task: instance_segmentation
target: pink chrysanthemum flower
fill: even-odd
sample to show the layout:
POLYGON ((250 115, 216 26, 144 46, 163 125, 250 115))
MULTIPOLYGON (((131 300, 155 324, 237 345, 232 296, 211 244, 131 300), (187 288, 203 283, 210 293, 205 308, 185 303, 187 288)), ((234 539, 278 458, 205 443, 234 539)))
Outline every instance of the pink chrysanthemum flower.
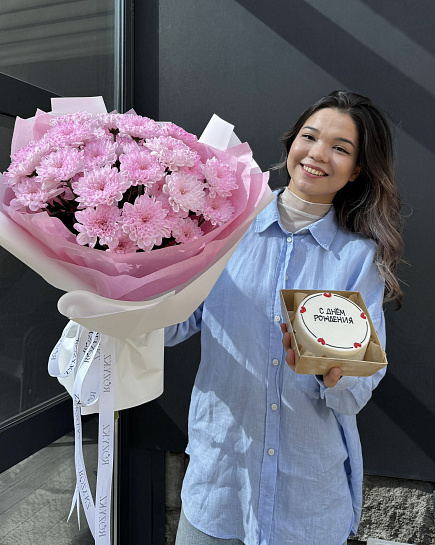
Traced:
POLYGON ((88 112, 74 112, 76 113, 66 114, 59 116, 54 117, 51 121, 51 126, 56 126, 65 123, 74 123, 85 124, 90 123, 92 119, 92 115, 88 112))
POLYGON ((163 193, 156 197, 156 201, 162 202, 162 208, 167 211, 166 219, 170 227, 171 231, 178 226, 179 222, 187 217, 188 217, 188 212, 186 212, 181 209, 176 213, 169 202, 168 196, 163 193))
POLYGON ((162 135, 162 128, 157 122, 149 118, 134 114, 124 114, 119 120, 118 124, 120 135, 129 135, 134 138, 145 139, 157 137, 162 135))
POLYGON ((114 136, 103 128, 104 127, 100 127, 93 119, 91 126, 91 132, 89 137, 86 141, 85 144, 96 140, 100 140, 109 139, 109 141, 113 141, 114 140, 114 136))
POLYGON ((194 220, 188 217, 184 219, 180 219, 177 225, 172 228, 172 233, 177 243, 185 243, 199 238, 203 236, 203 232, 198 225, 198 220, 196 219, 194 220))
POLYGON ((99 205, 95 208, 89 208, 75 212, 75 217, 78 222, 73 226, 79 233, 76 238, 79 245, 88 245, 93 248, 99 239, 101 245, 106 245, 110 248, 117 247, 121 233, 121 229, 119 221, 121 211, 115 206, 99 205))
POLYGON ((10 168, 9 171, 4 172, 2 176, 1 177, 1 181, 6 185, 9 187, 14 188, 15 186, 20 184, 29 179, 29 177, 27 176, 20 175, 14 172, 14 171, 15 170, 10 168))
POLYGON ((234 170, 230 167, 220 161, 215 156, 211 159, 208 159, 205 165, 202 166, 202 172, 206 180, 206 187, 208 187, 210 193, 210 197, 213 198, 217 195, 224 196, 222 197, 230 196, 232 191, 238 187, 234 170))
POLYGON ((126 154, 144 149, 141 145, 140 145, 130 136, 119 136, 119 134, 116 138, 116 152, 118 157, 122 155, 122 154, 126 154))
POLYGON ((202 170, 203 163, 199 155, 197 155, 194 162, 193 166, 189 167, 188 166, 182 167, 179 168, 178 171, 182 171, 188 174, 193 175, 199 179, 203 180, 204 176, 202 170))
POLYGON ((52 121, 53 126, 43 137, 53 148, 63 148, 69 146, 77 147, 81 145, 91 137, 92 129, 88 116, 91 114, 82 113, 86 116, 81 116, 78 114, 74 114, 63 116, 56 118, 52 121))
POLYGON ((159 200, 164 204, 164 206, 171 208, 169 204, 167 195, 163 194, 163 187, 166 182, 166 176, 164 176, 159 180, 157 181, 149 187, 147 189, 147 195, 155 197, 159 200), (159 198, 163 196, 163 199, 159 198))
POLYGON ((132 241, 129 236, 125 234, 121 234, 117 246, 113 248, 109 248, 107 251, 121 254, 134 253, 139 249, 135 241, 132 241))
POLYGON ((169 202, 176 213, 181 209, 187 212, 189 211, 196 212, 202 210, 204 199, 204 185, 202 181, 197 179, 194 175, 190 175, 180 171, 167 176, 165 185, 163 187, 163 192, 169 196, 169 202))
POLYGON ((39 181, 42 183, 44 189, 49 189, 56 186, 60 182, 70 180, 72 177, 83 169, 83 153, 74 148, 62 148, 43 157, 40 164, 36 169, 39 181))
POLYGON ((169 122, 164 124, 162 128, 164 136, 169 136, 180 140, 192 149, 195 150, 198 148, 198 141, 197 137, 193 134, 189 133, 174 123, 169 122))
POLYGON ((151 155, 147 149, 143 148, 120 156, 120 170, 126 173, 131 181, 133 186, 140 184, 146 185, 148 187, 162 178, 165 173, 165 167, 159 163, 155 157, 151 155))
POLYGON ((234 207, 230 201, 225 197, 219 196, 219 195, 213 198, 208 194, 205 198, 204 206, 203 207, 202 212, 204 219, 210 221, 213 226, 219 226, 229 221, 234 213, 234 207))
POLYGON ((85 172, 77 181, 73 182, 72 186, 75 192, 78 196, 77 201, 81 203, 80 208, 89 207, 94 207, 100 204, 110 205, 115 204, 123 199, 123 192, 127 190, 131 184, 127 177, 121 173, 115 168, 111 168, 109 164, 104 167, 85 172))
POLYGON ((43 156, 50 152, 51 148, 49 144, 42 140, 29 142, 25 147, 21 148, 15 152, 12 158, 13 164, 20 165, 24 172, 29 175, 33 172, 43 156))
POLYGON ((152 151, 150 152, 157 157, 160 162, 172 171, 176 171, 181 167, 193 167, 197 157, 197 153, 189 148, 189 147, 180 140, 170 137, 161 136, 157 138, 152 138, 143 145, 152 151))
POLYGON ((155 197, 156 201, 161 202, 164 210, 167 210, 167 214, 166 218, 171 226, 171 230, 178 225, 180 219, 184 219, 188 216, 189 212, 185 211, 180 208, 177 212, 175 212, 169 201, 169 198, 167 194, 163 193, 162 188, 165 182, 165 177, 161 180, 148 189, 148 195, 155 197), (155 190, 160 186, 160 191, 155 190))
POLYGON ((118 131, 118 126, 119 120, 122 119, 122 114, 116 113, 102 113, 97 115, 95 119, 97 124, 108 131, 118 131))
POLYGON ((13 157, 13 161, 4 175, 3 181, 10 187, 20 182, 23 176, 30 176, 35 173, 36 168, 44 156, 50 152, 50 144, 41 140, 36 142, 31 142, 26 146, 15 153, 13 157))
POLYGON ((117 158, 116 151, 116 144, 111 140, 107 138, 96 139, 87 143, 83 150, 83 158, 85 171, 95 168, 104 166, 110 164, 114 164, 117 158))
POLYGON ((64 191, 62 188, 54 190, 46 190, 42 188, 41 184, 34 180, 36 178, 24 178, 23 181, 15 186, 14 190, 16 198, 11 200, 11 206, 16 209, 23 207, 28 207, 32 212, 36 212, 46 207, 48 202, 49 201, 64 191))
POLYGON ((129 235, 130 239, 136 242, 138 247, 146 251, 150 251, 154 245, 158 246, 162 244, 162 239, 170 237, 170 224, 166 219, 167 211, 162 208, 162 204, 153 198, 146 195, 141 195, 136 199, 135 204, 125 203, 123 208, 122 219, 123 223, 122 228, 124 232, 129 235))

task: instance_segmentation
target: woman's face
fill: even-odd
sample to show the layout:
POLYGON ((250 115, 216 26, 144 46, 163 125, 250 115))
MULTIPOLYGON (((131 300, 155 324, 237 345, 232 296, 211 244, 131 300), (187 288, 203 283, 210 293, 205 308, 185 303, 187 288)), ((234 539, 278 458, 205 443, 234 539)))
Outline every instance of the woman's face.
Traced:
POLYGON ((309 117, 295 138, 290 149, 287 160, 287 167, 290 177, 289 189, 301 199, 315 203, 331 203, 336 193, 349 182, 353 182, 358 176, 360 169, 356 162, 358 157, 359 141, 357 128, 353 120, 348 114, 332 108, 325 108, 319 110, 309 117))

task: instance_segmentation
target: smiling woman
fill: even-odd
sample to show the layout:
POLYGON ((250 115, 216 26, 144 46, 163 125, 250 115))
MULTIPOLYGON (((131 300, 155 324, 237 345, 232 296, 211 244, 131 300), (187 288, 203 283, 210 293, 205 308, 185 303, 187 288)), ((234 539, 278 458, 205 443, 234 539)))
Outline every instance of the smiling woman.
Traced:
POLYGON ((384 302, 394 301, 399 309, 403 294, 395 274, 403 252, 403 239, 401 233, 401 202, 394 176, 394 158, 392 138, 385 114, 368 97, 345 91, 334 91, 311 105, 300 117, 292 128, 281 137, 285 150, 285 159, 275 167, 286 169, 289 188, 305 200, 320 203, 333 203, 338 224, 346 230, 360 235, 375 242, 376 246, 374 261, 385 283, 384 302))
POLYGON ((288 172, 288 187, 257 216, 208 297, 186 322, 165 329, 165 341, 170 347, 201 330, 201 360, 193 388, 189 417, 189 462, 182 490, 182 515, 175 545, 212 545, 304 543, 344 544, 357 529, 361 510, 362 458, 355 415, 365 405, 385 372, 381 370, 370 377, 341 376, 341 367, 335 367, 323 375, 295 374, 294 357, 280 312, 280 289, 358 291, 362 295, 382 344, 384 340, 383 300, 385 284, 387 296, 400 302, 400 292, 394 286, 394 262, 400 259, 398 221, 400 202, 392 175, 391 134, 385 130, 384 117, 368 98, 341 90, 323 98, 307 109, 284 139, 286 156, 281 165, 288 172), (380 212, 387 199, 391 208, 383 218, 380 212), (389 237, 397 235, 397 246, 392 245, 389 237), (373 211, 382 219, 376 224, 373 211), (378 236, 381 225, 385 237, 378 236))
POLYGON ((354 181, 360 172, 360 168, 357 164, 359 142, 358 131, 353 119, 347 114, 332 108, 325 108, 314 113, 298 133, 291 147, 287 160, 287 167, 290 177, 289 189, 297 196, 307 201, 315 203, 331 203, 336 193, 348 183, 354 181))

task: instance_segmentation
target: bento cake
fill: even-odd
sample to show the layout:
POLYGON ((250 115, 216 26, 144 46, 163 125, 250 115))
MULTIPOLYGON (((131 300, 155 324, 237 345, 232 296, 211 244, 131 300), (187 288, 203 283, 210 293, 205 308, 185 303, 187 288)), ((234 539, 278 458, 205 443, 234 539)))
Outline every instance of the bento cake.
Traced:
POLYGON ((350 299, 334 293, 324 292, 309 295, 302 301, 297 310, 292 324, 297 343, 302 349, 302 353, 307 352, 319 357, 325 357, 337 359, 363 360, 370 338, 370 326, 367 317, 362 309, 350 299))

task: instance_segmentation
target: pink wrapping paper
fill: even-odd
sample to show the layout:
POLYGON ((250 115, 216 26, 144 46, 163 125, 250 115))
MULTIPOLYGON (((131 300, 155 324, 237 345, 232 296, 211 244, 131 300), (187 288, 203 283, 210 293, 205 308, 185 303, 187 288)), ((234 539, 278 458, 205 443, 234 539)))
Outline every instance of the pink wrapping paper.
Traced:
MULTIPOLYGON (((199 239, 182 245, 154 250, 150 253, 120 254, 109 253, 78 245, 73 234, 56 218, 52 218, 45 212, 25 214, 15 211, 8 205, 14 194, 11 189, 2 187, 2 199, 4 214, 15 223, 17 230, 30 237, 32 249, 23 253, 34 256, 25 260, 27 264, 56 287, 65 291, 80 287, 107 298, 128 301, 139 301, 149 299, 170 291, 180 289, 214 263, 238 241, 251 222, 253 212, 262 208, 272 197, 267 185, 268 173, 260 172, 254 161, 248 144, 244 143, 227 150, 220 150, 204 144, 203 149, 206 158, 215 156, 224 161, 236 170, 239 187, 233 192, 232 203, 235 208, 234 216, 230 222, 209 232, 199 239), (51 266, 66 274, 52 274, 51 266), (70 287, 69 278, 77 279, 70 287)), ((38 111, 33 119, 27 120, 18 120, 14 134, 13 143, 14 148, 27 144, 31 138, 40 138, 48 129, 52 115, 38 111)), ((0 229, 0 243, 21 259, 24 248, 16 249, 15 242, 4 229, 0 229)), ((70 100, 68 106, 74 108, 74 101, 70 100)))

